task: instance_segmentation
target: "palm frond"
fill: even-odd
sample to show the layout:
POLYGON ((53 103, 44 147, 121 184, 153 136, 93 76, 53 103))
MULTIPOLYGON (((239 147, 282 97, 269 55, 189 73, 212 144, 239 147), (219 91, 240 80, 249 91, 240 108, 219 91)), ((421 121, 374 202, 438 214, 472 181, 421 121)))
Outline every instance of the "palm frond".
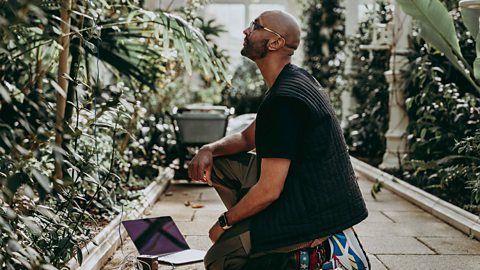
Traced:
POLYGON ((176 55, 180 56, 186 70, 190 75, 193 69, 192 65, 193 57, 201 63, 201 67, 206 76, 213 74, 217 80, 225 79, 226 71, 222 62, 216 58, 208 42, 198 29, 191 25, 182 18, 176 15, 164 12, 153 12, 139 9, 132 12, 127 16, 114 21, 106 21, 99 25, 101 29, 100 39, 92 36, 88 41, 99 50, 89 50, 90 54, 98 57, 115 68, 122 74, 133 78, 143 84, 155 89, 156 81, 164 72, 165 66, 168 61, 169 50, 175 51, 176 55))

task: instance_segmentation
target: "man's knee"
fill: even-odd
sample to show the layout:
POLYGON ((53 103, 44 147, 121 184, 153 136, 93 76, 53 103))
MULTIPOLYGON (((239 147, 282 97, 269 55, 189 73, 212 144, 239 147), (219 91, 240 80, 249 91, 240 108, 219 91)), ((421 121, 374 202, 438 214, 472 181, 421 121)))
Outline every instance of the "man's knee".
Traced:
POLYGON ((250 170, 250 166, 252 165, 252 160, 254 160, 255 156, 254 154, 247 152, 244 152, 231 155, 216 157, 213 158, 212 171, 212 180, 217 181, 225 179, 241 181, 250 170))
POLYGON ((205 268, 209 270, 241 270, 247 262, 251 246, 250 242, 249 221, 246 220, 235 225, 221 236, 208 251, 204 260, 205 268))
POLYGON ((211 247, 211 250, 210 248, 205 256, 204 261, 205 269, 208 270, 223 270, 224 258, 225 257, 220 257, 215 255, 211 247))
POLYGON ((217 182, 225 178, 225 174, 226 164, 228 161, 228 159, 226 157, 222 156, 220 157, 215 157, 213 158, 212 171, 212 181, 217 182))
POLYGON ((254 157, 255 155, 249 152, 242 152, 240 153, 230 155, 215 157, 213 159, 213 166, 218 166, 233 165, 229 163, 232 163, 237 164, 241 166, 248 166, 253 155, 254 157))
POLYGON ((205 268, 207 270, 240 270, 244 267, 247 262, 248 258, 243 248, 241 248, 231 253, 227 254, 223 256, 218 256, 210 253, 211 249, 207 253, 204 260, 205 268))

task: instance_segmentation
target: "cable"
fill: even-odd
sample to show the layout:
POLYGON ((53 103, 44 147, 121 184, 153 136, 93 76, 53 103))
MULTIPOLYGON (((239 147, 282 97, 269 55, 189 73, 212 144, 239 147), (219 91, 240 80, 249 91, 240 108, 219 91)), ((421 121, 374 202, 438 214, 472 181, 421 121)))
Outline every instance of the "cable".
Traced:
POLYGON ((120 248, 123 256, 125 256, 123 248, 124 242, 123 244, 123 239, 121 233, 121 225, 123 217, 123 203, 121 206, 121 211, 120 220, 118 226, 118 232, 120 239, 121 243, 120 248))
POLYGON ((151 267, 146 263, 139 260, 134 256, 130 255, 127 255, 118 266, 119 268, 117 269, 121 270, 132 269, 132 267, 134 267, 133 269, 151 270, 151 267), (143 266, 146 265, 146 268, 143 266))

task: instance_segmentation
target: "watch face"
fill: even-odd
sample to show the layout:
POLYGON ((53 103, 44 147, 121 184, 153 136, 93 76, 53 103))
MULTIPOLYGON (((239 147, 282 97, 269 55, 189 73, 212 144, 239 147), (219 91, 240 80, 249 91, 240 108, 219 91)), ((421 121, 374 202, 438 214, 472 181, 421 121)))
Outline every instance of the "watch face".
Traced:
POLYGON ((222 227, 226 227, 227 225, 226 219, 223 213, 219 218, 218 221, 220 226, 222 227))

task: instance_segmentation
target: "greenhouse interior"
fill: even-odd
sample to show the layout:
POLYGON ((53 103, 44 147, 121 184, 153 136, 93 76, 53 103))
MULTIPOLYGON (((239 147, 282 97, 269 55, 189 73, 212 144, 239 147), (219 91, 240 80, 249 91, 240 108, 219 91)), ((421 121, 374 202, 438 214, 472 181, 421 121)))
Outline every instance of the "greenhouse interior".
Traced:
POLYGON ((0 269, 142 269, 157 270, 250 269, 259 270, 342 269, 346 270, 445 269, 480 269, 480 0, 47 0, 21 1, 0 0, 0 269))

